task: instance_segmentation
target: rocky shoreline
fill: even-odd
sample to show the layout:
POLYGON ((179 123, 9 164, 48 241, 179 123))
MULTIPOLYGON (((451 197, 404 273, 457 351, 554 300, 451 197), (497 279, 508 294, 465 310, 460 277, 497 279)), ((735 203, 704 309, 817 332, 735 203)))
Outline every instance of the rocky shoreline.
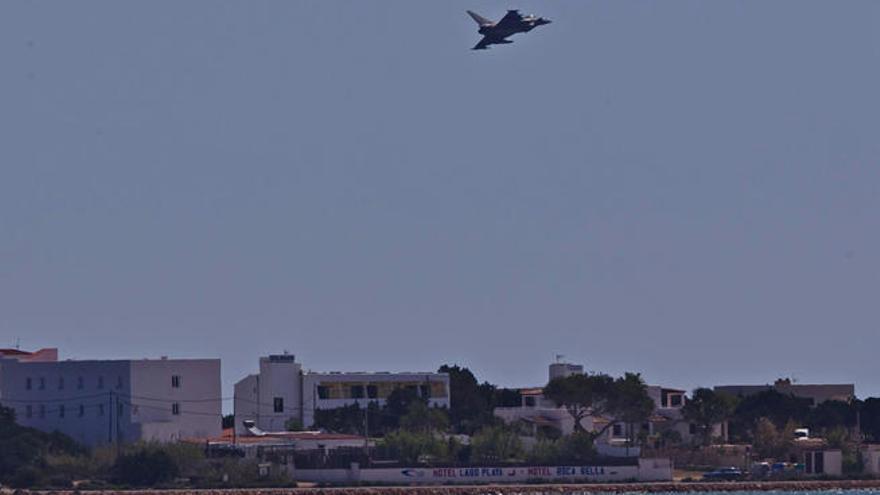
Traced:
POLYGON ((690 483, 676 482, 640 483, 497 485, 459 486, 407 486, 308 488, 175 490, 78 491, 74 490, 56 491, 39 491, 15 490, 14 495, 108 495, 118 493, 122 495, 327 495, 517 495, 562 494, 571 495, 605 493, 628 493, 639 492, 652 493, 675 492, 729 492, 752 491, 816 491, 839 490, 880 490, 880 479, 872 480, 829 480, 730 482, 694 482, 690 483))

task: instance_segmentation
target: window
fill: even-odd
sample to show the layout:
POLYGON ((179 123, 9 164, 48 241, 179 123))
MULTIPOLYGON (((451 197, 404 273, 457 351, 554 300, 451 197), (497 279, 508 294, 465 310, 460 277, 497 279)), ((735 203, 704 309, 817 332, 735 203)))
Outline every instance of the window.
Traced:
POLYGON ((122 376, 117 376, 116 390, 117 389, 122 389, 123 387, 123 380, 122 376))
POLYGON ((137 415, 139 411, 139 406, 137 405, 132 405, 132 410, 131 408, 132 414, 133 415, 137 415))
POLYGON ((82 390, 84 387, 84 378, 81 376, 79 376, 77 380, 77 389, 82 390))
POLYGON ((350 397, 354 399, 357 399, 364 398, 364 387, 360 385, 355 385, 350 387, 350 397))
POLYGON ((378 398, 378 387, 375 385, 369 385, 366 387, 367 397, 371 399, 375 399, 378 398))
POLYGON ((65 406, 64 404, 60 404, 58 412, 59 412, 59 418, 64 418, 65 416, 65 406))
POLYGON ((175 415, 179 415, 180 413, 180 407, 179 403, 173 403, 172 406, 172 414, 175 415))
POLYGON ((682 395, 676 394, 674 394, 669 396, 669 403, 670 407, 678 407, 682 406, 682 395))
POLYGON ((81 418, 85 416, 85 406, 82 404, 80 404, 79 407, 79 412, 78 416, 81 418))
POLYGON ((617 423, 613 425, 612 430, 612 436, 615 437, 622 437, 624 436, 623 429, 623 425, 619 423, 617 423))
POLYGON ((697 427, 695 423, 690 423, 689 426, 689 434, 694 435, 697 433, 697 427))
POLYGON ((41 390, 45 390, 46 382, 44 377, 40 377, 39 380, 39 385, 38 389, 41 390))
POLYGON ((31 405, 27 405, 25 411, 25 417, 27 418, 31 418, 33 414, 33 409, 31 405))
POLYGON ((104 416, 104 404, 98 404, 98 416, 104 416))
POLYGON ((528 396, 524 397, 524 402, 526 407, 535 407, 536 405, 536 398, 533 396, 528 396))
POLYGON ((178 375, 172 375, 171 380, 171 384, 172 388, 180 388, 180 376, 178 375))
POLYGON ((425 398, 429 398, 430 396, 430 387, 427 385, 420 385, 419 388, 419 393, 420 397, 425 398))
POLYGON ((284 401, 282 397, 275 397, 273 401, 273 409, 275 413, 282 413, 284 410, 284 401))
POLYGON ((42 405, 42 403, 39 407, 39 418, 45 418, 46 410, 45 405, 42 405))
POLYGON ((120 416, 123 414, 123 403, 119 402, 117 404, 117 415, 120 416))
POLYGON ((329 397, 329 391, 328 387, 324 386, 318 386, 317 389, 317 394, 319 399, 328 399, 329 397))
POLYGON ((25 386, 26 390, 32 390, 32 378, 28 377, 27 379, 26 377, 26 382, 25 386))
POLYGON ((62 391, 65 387, 64 377, 59 377, 58 385, 58 389, 62 391))
POLYGON ((99 389, 103 389, 104 387, 104 380, 103 376, 99 376, 97 380, 97 388, 99 389))

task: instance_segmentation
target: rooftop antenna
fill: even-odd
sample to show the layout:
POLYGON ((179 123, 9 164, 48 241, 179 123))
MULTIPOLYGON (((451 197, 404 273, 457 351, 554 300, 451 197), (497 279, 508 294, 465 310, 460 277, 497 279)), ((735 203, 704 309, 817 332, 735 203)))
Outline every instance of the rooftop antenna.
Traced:
POLYGON ((561 354, 557 354, 555 355, 556 361, 557 363, 561 363, 565 356, 561 354))
POLYGON ((20 350, 20 338, 18 337, 16 337, 15 349, 18 350, 20 350))

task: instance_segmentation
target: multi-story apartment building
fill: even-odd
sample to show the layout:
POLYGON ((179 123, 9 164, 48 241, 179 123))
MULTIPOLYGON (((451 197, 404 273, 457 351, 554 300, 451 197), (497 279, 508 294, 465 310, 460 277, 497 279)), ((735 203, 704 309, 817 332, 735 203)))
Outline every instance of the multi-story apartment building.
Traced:
POLYGON ((15 409, 18 424, 46 431, 59 431, 88 446, 119 442, 132 442, 141 440, 172 441, 184 438, 218 436, 221 431, 221 406, 220 361, 216 359, 94 360, 38 361, 19 360, 13 356, 0 356, 0 404, 15 409))
POLYGON ((391 392, 398 388, 409 388, 428 401, 429 405, 437 407, 449 407, 449 376, 445 373, 425 372, 391 373, 387 372, 358 372, 348 373, 336 372, 324 373, 304 371, 293 355, 283 354, 260 358, 260 372, 244 378, 235 384, 234 401, 236 431, 240 434, 247 433, 243 421, 251 421, 259 428, 266 431, 282 431, 290 420, 298 420, 306 429, 314 424, 315 411, 319 409, 331 409, 354 404, 364 406, 372 401, 382 405, 391 392))

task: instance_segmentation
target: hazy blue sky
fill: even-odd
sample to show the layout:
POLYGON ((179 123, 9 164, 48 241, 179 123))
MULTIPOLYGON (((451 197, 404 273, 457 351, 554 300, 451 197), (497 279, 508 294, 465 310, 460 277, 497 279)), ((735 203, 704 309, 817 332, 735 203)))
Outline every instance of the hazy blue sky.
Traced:
POLYGON ((880 3, 875 0, 463 2, 371 1, 92 1, 62 2, 5 0, 0 9, 0 345, 59 346, 63 357, 221 356, 226 396, 235 380, 256 369, 258 356, 288 349, 310 368, 324 370, 427 370, 446 362, 467 365, 485 380, 511 386, 540 385, 555 353, 603 372, 641 371, 650 383, 687 387, 735 382, 765 383, 783 375, 809 381, 856 382, 859 395, 879 394, 880 302, 880 3), (555 22, 486 52, 469 51, 479 38, 465 8, 498 19, 509 6, 549 17, 555 22))

